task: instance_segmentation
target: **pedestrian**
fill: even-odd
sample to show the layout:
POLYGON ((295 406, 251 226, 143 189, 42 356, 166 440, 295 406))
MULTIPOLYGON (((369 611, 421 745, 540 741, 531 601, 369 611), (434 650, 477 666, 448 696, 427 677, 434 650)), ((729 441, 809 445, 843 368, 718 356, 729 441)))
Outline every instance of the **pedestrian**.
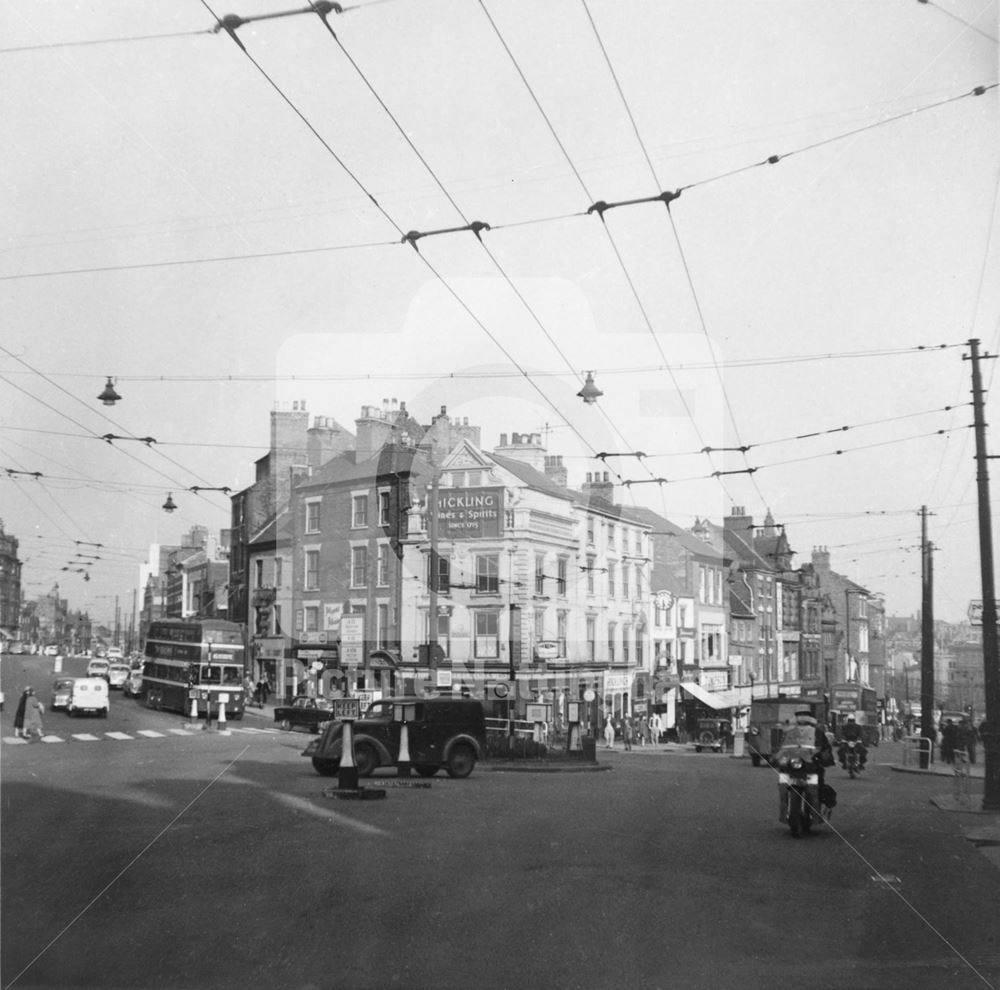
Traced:
POLYGON ((14 727, 15 737, 23 737, 24 731, 23 732, 26 705, 29 688, 22 689, 15 715, 14 722, 14 727))
POLYGON ((265 686, 263 677, 256 682, 254 699, 259 709, 263 707, 265 692, 265 686))
POLYGON ((615 728, 613 719, 611 714, 609 712, 605 718, 604 734, 607 748, 613 748, 615 736, 615 728))
POLYGON ((630 751, 634 740, 634 725, 632 719, 627 715, 623 715, 622 720, 622 731, 625 750, 630 751))
POLYGON ((662 730, 662 720, 659 713, 654 712, 650 718, 650 725, 651 739, 654 746, 660 742, 662 730))
POLYGON ((951 719, 947 719, 941 731, 940 754, 942 761, 948 764, 953 764, 955 760, 955 751, 959 746, 959 735, 958 728, 951 719))
POLYGON ((964 717, 960 721, 957 732, 957 748, 965 750, 968 756, 968 762, 975 765, 976 759, 976 747, 977 737, 975 729, 968 719, 964 717))
POLYGON ((264 674, 262 682, 263 685, 262 690, 262 704, 267 704, 269 695, 272 693, 272 688, 267 674, 264 674))
POLYGON ((37 739, 41 739, 44 733, 41 716, 45 709, 34 694, 34 689, 30 687, 26 689, 24 720, 24 737, 31 739, 37 734, 37 739))

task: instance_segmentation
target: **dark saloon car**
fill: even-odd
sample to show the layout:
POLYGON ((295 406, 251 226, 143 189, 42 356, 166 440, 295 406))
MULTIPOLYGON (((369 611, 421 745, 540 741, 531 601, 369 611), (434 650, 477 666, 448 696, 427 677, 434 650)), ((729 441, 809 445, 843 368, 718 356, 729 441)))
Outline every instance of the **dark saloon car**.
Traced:
POLYGON ((697 731, 695 739, 695 750, 700 753, 704 749, 709 749, 715 752, 722 752, 729 748, 729 742, 732 738, 732 724, 728 719, 714 718, 702 718, 697 720, 697 731))
POLYGON ((279 727, 287 731, 297 728, 302 728, 314 733, 318 732, 321 723, 328 721, 332 718, 332 706, 330 702, 324 699, 316 699, 304 697, 298 697, 288 706, 276 707, 274 713, 274 720, 279 727))
MULTIPOLYGON (((431 777, 443 766, 451 778, 465 778, 473 771, 476 762, 486 751, 485 719, 481 702, 469 699, 447 698, 400 697, 378 701, 371 704, 363 717, 353 723, 354 758, 359 777, 368 777, 380 766, 395 767, 399 759, 401 723, 396 716, 405 711, 410 763, 420 776, 431 777)), ((314 768, 322 776, 335 776, 339 771, 343 742, 343 722, 331 720, 318 740, 311 742, 302 755, 311 757, 314 768)))

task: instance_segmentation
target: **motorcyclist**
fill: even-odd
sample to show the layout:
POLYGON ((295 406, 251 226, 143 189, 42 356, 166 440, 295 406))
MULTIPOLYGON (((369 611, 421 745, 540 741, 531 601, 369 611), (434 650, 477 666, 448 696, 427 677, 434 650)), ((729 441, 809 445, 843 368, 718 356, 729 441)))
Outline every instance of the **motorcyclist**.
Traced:
POLYGON ((794 713, 794 722, 784 730, 781 741, 781 750, 790 747, 810 747, 813 751, 813 769, 817 774, 822 804, 831 809, 836 803, 836 792, 825 784, 825 767, 834 763, 833 750, 827 735, 809 709, 803 709, 794 713))
POLYGON ((867 760, 867 749, 863 741, 861 726, 857 724, 855 716, 849 715, 846 721, 841 727, 841 744, 838 750, 838 756, 841 767, 846 770, 847 742, 854 740, 857 744, 857 750, 859 757, 859 764, 863 769, 867 760))

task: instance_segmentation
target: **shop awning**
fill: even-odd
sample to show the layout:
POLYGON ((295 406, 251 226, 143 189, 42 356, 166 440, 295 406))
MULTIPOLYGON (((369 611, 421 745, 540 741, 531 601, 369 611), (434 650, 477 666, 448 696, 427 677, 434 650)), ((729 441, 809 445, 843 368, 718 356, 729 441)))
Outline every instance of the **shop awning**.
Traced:
POLYGON ((729 708, 737 703, 725 696, 731 692, 710 692, 697 684, 689 682, 681 682, 680 687, 694 698, 711 708, 718 710, 729 708))

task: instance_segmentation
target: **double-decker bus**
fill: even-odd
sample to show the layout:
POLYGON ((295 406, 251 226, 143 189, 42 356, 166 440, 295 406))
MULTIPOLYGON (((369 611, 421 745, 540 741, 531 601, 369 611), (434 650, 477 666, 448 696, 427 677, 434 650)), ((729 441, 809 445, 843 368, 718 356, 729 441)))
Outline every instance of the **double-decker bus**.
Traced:
POLYGON ((240 624, 218 619, 152 621, 147 634, 141 691, 147 707, 216 717, 223 702, 227 719, 241 719, 244 711, 244 681, 246 673, 244 634, 240 624))
POLYGON ((866 687, 854 683, 834 684, 831 689, 830 703, 832 728, 839 739, 841 726, 851 714, 862 729, 862 738, 867 746, 877 746, 880 739, 879 716, 875 689, 866 687))

